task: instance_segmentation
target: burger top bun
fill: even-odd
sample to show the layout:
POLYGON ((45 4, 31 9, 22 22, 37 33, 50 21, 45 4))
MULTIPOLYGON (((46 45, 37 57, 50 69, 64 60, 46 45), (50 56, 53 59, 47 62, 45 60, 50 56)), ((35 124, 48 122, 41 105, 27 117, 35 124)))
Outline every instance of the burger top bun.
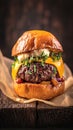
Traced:
POLYGON ((50 33, 46 31, 38 30, 30 30, 32 31, 28 31, 24 32, 22 36, 18 39, 16 43, 12 49, 12 56, 18 55, 19 54, 24 53, 38 49, 49 48, 49 50, 56 52, 62 52, 63 50, 62 46, 61 45, 57 39, 56 40, 55 36, 50 33))

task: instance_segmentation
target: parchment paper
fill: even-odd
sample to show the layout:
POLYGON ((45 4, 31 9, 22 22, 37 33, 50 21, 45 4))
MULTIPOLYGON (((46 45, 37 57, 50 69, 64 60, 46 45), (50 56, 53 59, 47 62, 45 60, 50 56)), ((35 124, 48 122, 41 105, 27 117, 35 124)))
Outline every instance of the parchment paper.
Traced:
POLYGON ((13 88, 13 81, 11 75, 11 65, 13 61, 3 56, 1 50, 0 52, 0 88, 4 95, 8 97, 14 101, 21 103, 30 103, 35 101, 39 101, 52 106, 65 106, 63 107, 69 106, 73 106, 73 77, 71 71, 67 65, 65 64, 64 63, 65 69, 65 70, 64 74, 66 78, 65 85, 65 92, 61 95, 54 98, 50 100, 46 100, 36 99, 35 98, 31 99, 25 99, 18 96, 15 92, 13 88))

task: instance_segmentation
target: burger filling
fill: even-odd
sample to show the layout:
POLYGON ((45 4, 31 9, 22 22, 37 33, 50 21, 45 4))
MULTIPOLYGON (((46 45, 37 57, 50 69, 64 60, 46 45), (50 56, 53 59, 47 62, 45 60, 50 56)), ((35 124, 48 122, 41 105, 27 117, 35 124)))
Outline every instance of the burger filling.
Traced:
POLYGON ((50 81, 55 85, 59 82, 63 82, 64 80, 63 75, 64 71, 64 67, 63 63, 62 56, 61 52, 57 53, 51 52, 47 49, 39 49, 41 50, 36 50, 32 52, 24 54, 21 54, 16 57, 15 56, 15 60, 13 64, 12 65, 12 73, 13 79, 15 79, 17 83, 27 82, 34 83, 42 83, 44 81, 50 81))

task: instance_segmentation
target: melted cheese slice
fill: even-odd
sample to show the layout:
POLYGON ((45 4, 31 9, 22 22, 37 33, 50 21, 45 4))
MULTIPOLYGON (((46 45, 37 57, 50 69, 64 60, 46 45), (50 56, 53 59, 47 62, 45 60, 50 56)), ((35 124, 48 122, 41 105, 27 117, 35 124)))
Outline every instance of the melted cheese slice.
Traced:
POLYGON ((54 65, 57 69, 60 76, 61 78, 63 76, 64 72, 64 64, 62 58, 59 59, 61 60, 53 61, 53 59, 49 57, 45 62, 46 63, 54 65))
MULTIPOLYGON (((53 59, 49 57, 50 58, 46 58, 48 59, 44 62, 46 63, 54 65, 57 69, 60 76, 61 78, 63 76, 64 72, 64 64, 62 58, 59 59, 61 60, 53 61, 53 59)), ((15 79, 19 68, 22 64, 22 63, 19 64, 18 62, 16 63, 14 68, 12 68, 12 78, 15 79)), ((38 62, 39 62, 39 61, 38 60, 38 62)))
POLYGON ((22 64, 20 63, 19 65, 18 62, 14 65, 16 66, 12 68, 12 78, 15 79, 19 68, 22 64))

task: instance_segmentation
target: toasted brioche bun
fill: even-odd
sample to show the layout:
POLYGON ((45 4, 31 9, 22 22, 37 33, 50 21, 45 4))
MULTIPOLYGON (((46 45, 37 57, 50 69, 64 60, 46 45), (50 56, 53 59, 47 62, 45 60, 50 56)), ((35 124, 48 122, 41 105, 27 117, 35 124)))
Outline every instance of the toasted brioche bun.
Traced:
POLYGON ((19 54, 24 53, 35 50, 39 49, 48 48, 50 49, 48 50, 51 50, 55 52, 62 52, 63 50, 62 46, 61 45, 57 39, 56 40, 55 36, 50 33, 46 31, 38 30, 31 30, 33 31, 28 31, 24 33, 23 34, 17 41, 14 46, 12 50, 12 56, 18 55, 19 54))
MULTIPOLYGON (((33 31, 28 31, 24 33, 23 34, 17 41, 12 49, 12 56, 16 56, 23 53, 28 53, 30 51, 42 49, 47 48, 52 51, 57 52, 55 53, 59 52, 63 52, 63 49, 61 45, 57 39, 50 33, 46 31, 38 30, 31 30, 33 31)), ((49 99, 61 94, 64 92, 64 88, 65 84, 64 82, 58 83, 58 85, 54 86, 49 82, 47 81, 46 83, 45 81, 42 83, 37 84, 35 83, 26 83, 26 82, 18 84, 14 78, 14 87, 15 91, 17 94, 18 95, 25 98, 32 98, 45 99, 49 99)))
POLYGON ((29 83, 25 83, 17 84, 15 81, 14 85, 14 89, 18 96, 19 95, 21 97, 28 98, 28 99, 32 98, 45 99, 50 99, 59 95, 63 93, 64 92, 64 88, 65 84, 64 82, 59 84, 56 86, 52 86, 50 83, 46 82, 42 84, 35 84, 29 83))

